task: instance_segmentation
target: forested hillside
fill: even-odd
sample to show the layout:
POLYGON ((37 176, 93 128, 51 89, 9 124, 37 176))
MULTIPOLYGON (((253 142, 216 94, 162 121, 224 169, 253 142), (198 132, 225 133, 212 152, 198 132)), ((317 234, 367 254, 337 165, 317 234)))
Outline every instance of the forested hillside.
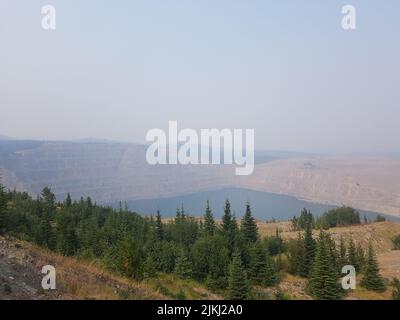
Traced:
MULTIPOLYGON (((352 264, 362 276, 360 284, 365 290, 382 293, 392 289, 395 296, 396 288, 390 288, 390 280, 382 279, 372 243, 366 251, 360 246, 356 246, 352 240, 342 241, 337 247, 325 225, 319 227, 310 211, 304 210, 298 218, 294 219, 293 227, 298 230, 297 239, 284 240, 278 228, 274 235, 261 237, 249 203, 244 204, 244 216, 239 222, 231 210, 229 200, 226 200, 222 222, 215 222, 212 210, 207 202, 204 216, 200 219, 189 216, 183 206, 177 209, 176 217, 166 224, 159 211, 155 217, 143 217, 121 206, 116 210, 98 205, 89 198, 72 201, 70 195, 61 203, 56 201, 54 195, 49 188, 43 189, 40 197, 33 199, 26 193, 5 190, 1 186, 0 195, 0 234, 10 236, 31 242, 65 256, 72 256, 84 261, 93 261, 113 273, 140 281, 152 281, 171 275, 184 281, 201 283, 211 291, 223 297, 231 299, 290 299, 290 294, 281 290, 279 284, 288 277, 304 278, 306 294, 316 299, 341 299, 350 294, 342 289, 339 282, 343 265, 352 264), (320 227, 318 237, 313 236, 313 229, 320 227)), ((343 208, 338 208, 338 214, 329 213, 324 217, 335 217, 336 224, 348 221, 359 224, 359 220, 353 220, 357 213, 351 209, 349 214, 343 214, 343 208)), ((173 298, 185 298, 184 293, 173 298)), ((161 294, 166 288, 160 287, 161 294)))

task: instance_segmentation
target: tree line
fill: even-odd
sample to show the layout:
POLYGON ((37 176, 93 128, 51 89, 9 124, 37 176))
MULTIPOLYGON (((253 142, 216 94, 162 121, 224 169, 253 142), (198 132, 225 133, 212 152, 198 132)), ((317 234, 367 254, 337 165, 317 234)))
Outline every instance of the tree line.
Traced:
POLYGON ((232 212, 229 200, 225 201, 221 223, 216 221, 208 201, 203 216, 200 220, 187 214, 183 206, 177 209, 175 217, 168 222, 164 222, 159 210, 155 216, 144 217, 121 207, 117 209, 98 205, 86 197, 74 202, 69 194, 63 202, 57 202, 55 196, 48 187, 44 188, 40 196, 34 198, 23 192, 7 191, 0 184, 0 234, 5 234, 36 243, 43 247, 67 256, 72 256, 82 259, 100 261, 108 269, 119 274, 140 280, 155 277, 160 273, 173 273, 182 278, 191 278, 206 284, 213 291, 220 292, 228 299, 250 299, 255 297, 255 286, 272 287, 278 285, 286 271, 308 279, 307 292, 316 299, 338 299, 343 297, 344 293, 340 286, 341 267, 346 264, 354 265, 364 276, 361 284, 369 290, 384 291, 384 285, 372 246, 366 252, 359 246, 355 246, 351 239, 347 244, 343 239, 338 248, 327 232, 321 231, 316 240, 312 233, 316 220, 309 211, 304 209, 297 221, 298 239, 284 241, 277 228, 275 235, 261 237, 249 203, 245 205, 243 218, 238 220, 232 212))

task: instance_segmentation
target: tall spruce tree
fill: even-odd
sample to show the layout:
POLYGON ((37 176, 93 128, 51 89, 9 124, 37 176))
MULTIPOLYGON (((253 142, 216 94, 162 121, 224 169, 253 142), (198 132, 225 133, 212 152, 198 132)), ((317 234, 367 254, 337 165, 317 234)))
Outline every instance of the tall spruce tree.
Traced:
POLYGON ((160 241, 164 239, 164 228, 163 226, 161 214, 159 209, 158 208, 157 213, 155 226, 155 230, 156 238, 159 242, 160 241))
POLYGON ((265 249, 260 242, 258 242, 251 248, 250 255, 250 271, 251 281, 255 284, 262 284, 266 276, 267 266, 267 262, 266 257, 267 259, 267 253, 265 249))
POLYGON ((342 267, 348 264, 347 259, 347 252, 345 243, 342 237, 340 238, 339 253, 339 258, 338 262, 340 271, 341 272, 342 267))
POLYGON ((342 291, 338 281, 338 274, 336 269, 331 262, 330 236, 321 231, 319 237, 317 245, 315 261, 311 272, 309 282, 307 288, 308 291, 314 298, 324 300, 336 300, 342 298, 342 291))
POLYGON ((232 227, 232 217, 230 201, 227 199, 225 202, 224 210, 224 214, 222 218, 222 230, 224 233, 228 233, 231 231, 232 227))
POLYGON ((352 238, 351 237, 349 241, 348 252, 347 260, 349 264, 349 265, 353 266, 356 270, 358 273, 359 269, 359 264, 357 258, 356 248, 354 242, 352 238))
POLYGON ((67 208, 71 207, 72 203, 72 201, 70 193, 69 194, 68 192, 67 197, 65 201, 65 205, 67 208))
POLYGON ((266 286, 272 286, 276 285, 279 281, 279 278, 276 265, 272 258, 270 256, 268 251, 267 250, 266 256, 265 275, 264 280, 263 278, 262 284, 266 286))
POLYGON ((298 236, 296 240, 293 240, 289 242, 288 250, 289 270, 292 274, 302 275, 302 273, 304 262, 305 255, 304 240, 300 232, 298 232, 298 236))
POLYGON ((227 298, 231 300, 247 300, 250 296, 250 287, 247 278, 246 273, 244 270, 238 250, 233 253, 232 261, 229 267, 229 273, 227 294, 227 298))
POLYGON ((359 272, 362 272, 363 268, 364 269, 366 261, 366 258, 365 253, 359 242, 356 249, 356 258, 359 272))
POLYGON ((250 243, 255 243, 258 239, 259 237, 258 232, 258 228, 255 220, 252 215, 251 211, 251 207, 248 201, 246 205, 246 210, 241 223, 241 227, 240 230, 242 234, 242 238, 245 242, 250 243))
POLYGON ((230 257, 231 256, 233 252, 236 245, 236 244, 238 229, 235 216, 231 214, 231 206, 229 200, 225 200, 224 214, 222 218, 222 233, 227 242, 227 246, 230 257))
POLYGON ((361 286, 369 290, 380 292, 383 292, 385 289, 385 285, 382 277, 380 276, 378 263, 371 243, 370 242, 368 250, 366 263, 363 277, 360 283, 361 286))
POLYGON ((175 272, 179 277, 184 278, 190 278, 192 275, 192 268, 191 263, 188 258, 184 251, 182 250, 176 260, 174 273, 175 272))
POLYGON ((303 264, 300 275, 305 276, 303 277, 308 277, 312 268, 313 263, 314 263, 316 247, 316 243, 312 236, 312 228, 313 224, 312 219, 308 219, 305 227, 304 236, 304 244, 305 254, 303 264))
POLYGON ((211 208, 210 207, 209 201, 207 199, 206 212, 205 210, 204 221, 204 228, 205 234, 210 236, 214 235, 215 229, 215 223, 211 208))

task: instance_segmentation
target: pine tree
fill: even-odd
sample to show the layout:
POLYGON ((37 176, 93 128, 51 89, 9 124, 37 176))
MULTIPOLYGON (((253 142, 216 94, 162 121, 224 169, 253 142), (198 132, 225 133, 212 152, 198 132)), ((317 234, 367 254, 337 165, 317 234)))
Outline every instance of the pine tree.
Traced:
POLYGON ((176 211, 175 223, 176 222, 180 222, 182 217, 181 214, 180 208, 178 207, 176 211))
POLYGON ((361 272, 365 266, 366 260, 365 253, 360 243, 357 245, 356 252, 356 258, 358 267, 358 271, 361 272))
POLYGON ((316 245, 316 243, 312 236, 312 220, 308 220, 307 224, 305 227, 304 240, 304 244, 305 254, 302 268, 300 274, 301 275, 305 277, 308 277, 310 273, 315 257, 316 245))
POLYGON ((180 215, 180 216, 183 221, 186 217, 184 208, 183 203, 181 204, 180 215))
POLYGON ((236 250, 233 254, 232 261, 229 267, 229 273, 227 294, 227 298, 231 300, 247 300, 250 296, 250 288, 245 271, 244 272, 239 252, 236 250))
POLYGON ((182 250, 176 260, 174 273, 180 277, 184 279, 186 278, 190 278, 192 275, 192 269, 191 264, 184 251, 182 250))
POLYGON ((38 232, 37 236, 37 240, 38 244, 51 250, 54 250, 56 247, 56 236, 52 226, 52 223, 51 218, 49 213, 44 213, 40 223, 38 232))
POLYGON ((339 261, 338 259, 339 267, 339 272, 341 272, 341 270, 344 266, 348 264, 347 259, 347 252, 346 248, 345 243, 342 237, 340 238, 339 255, 339 261))
POLYGON ((156 276, 157 272, 154 260, 151 255, 148 255, 143 266, 143 274, 144 278, 151 278, 155 276, 156 276))
POLYGON ((235 216, 231 214, 231 208, 229 200, 226 200, 224 210, 224 214, 222 218, 222 233, 225 238, 227 242, 227 246, 230 257, 231 256, 234 250, 236 244, 238 229, 235 216))
POLYGON ((272 286, 276 285, 279 281, 279 277, 278 275, 276 266, 273 260, 270 256, 268 252, 267 252, 266 256, 265 275, 264 280, 263 278, 262 284, 266 286, 272 286))
POLYGON ((204 230, 206 234, 211 236, 214 235, 215 229, 215 223, 214 219, 209 203, 208 199, 205 213, 204 218, 204 230))
POLYGON ((50 188, 46 187, 42 190, 41 197, 42 195, 43 206, 44 212, 50 215, 54 215, 56 207, 55 206, 55 195, 51 192, 50 188))
POLYGON ((261 284, 264 280, 266 276, 267 264, 267 262, 266 257, 267 259, 266 251, 263 247, 261 243, 257 242, 253 247, 251 250, 250 257, 250 271, 251 279, 254 284, 261 284))
POLYGON ((336 247, 335 241, 331 238, 329 234, 328 233, 326 239, 327 243, 329 252, 330 260, 330 262, 333 267, 337 272, 338 275, 342 274, 341 273, 341 268, 339 262, 339 255, 337 250, 336 247))
POLYGON ((364 275, 360 283, 362 287, 366 288, 366 289, 379 292, 383 292, 385 289, 385 285, 383 280, 379 273, 379 268, 373 248, 370 242, 368 250, 366 263, 364 271, 364 275))
POLYGON ((290 241, 288 249, 289 271, 294 274, 301 275, 304 263, 305 252, 304 243, 304 239, 301 234, 302 233, 298 232, 298 236, 296 240, 290 241))
POLYGON ((161 210, 157 210, 156 222, 155 227, 156 238, 159 242, 160 241, 164 239, 164 230, 161 216, 160 211, 161 210))
POLYGON ((242 238, 245 242, 250 243, 255 243, 258 239, 259 237, 258 232, 258 228, 255 220, 252 215, 251 210, 251 208, 249 202, 247 202, 246 207, 246 211, 244 217, 243 217, 240 230, 242 234, 242 238))
POLYGON ((338 280, 338 274, 336 268, 331 264, 330 249, 330 237, 321 231, 318 241, 315 260, 311 273, 307 289, 312 296, 318 299, 325 300, 332 300, 341 299, 342 293, 338 280))
POLYGON ((71 207, 72 203, 72 199, 71 198, 70 193, 68 193, 64 203, 67 208, 71 207))
POLYGON ((232 221, 231 206, 229 201, 228 198, 225 202, 224 210, 224 214, 222 218, 222 231, 227 234, 231 231, 232 227, 232 221))
POLYGON ((356 249, 353 239, 350 239, 348 249, 348 253, 347 260, 349 265, 353 266, 356 270, 358 273, 359 269, 359 265, 357 260, 357 256, 356 249))

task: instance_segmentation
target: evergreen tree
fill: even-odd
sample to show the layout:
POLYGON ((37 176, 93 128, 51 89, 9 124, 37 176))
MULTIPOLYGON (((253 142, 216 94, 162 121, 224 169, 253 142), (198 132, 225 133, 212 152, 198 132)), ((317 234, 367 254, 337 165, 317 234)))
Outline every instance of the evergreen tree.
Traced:
POLYGON ((361 272, 365 266, 366 260, 365 252, 364 252, 363 248, 362 248, 360 243, 358 243, 356 250, 356 258, 359 272, 361 272))
POLYGON ((51 192, 50 188, 46 187, 42 190, 41 197, 42 195, 43 208, 45 213, 50 215, 54 215, 56 207, 55 206, 55 195, 51 192))
POLYGON ((303 277, 308 277, 310 273, 315 257, 316 245, 315 241, 312 236, 312 221, 313 220, 309 219, 306 226, 305 225, 304 240, 304 244, 305 254, 303 264, 300 275, 305 276, 303 277))
POLYGON ((227 246, 230 257, 231 256, 233 252, 236 245, 237 236, 238 232, 238 229, 235 216, 231 214, 231 208, 229 200, 226 200, 224 210, 224 214, 222 218, 222 233, 225 238, 227 242, 227 246))
POLYGON ((262 284, 266 286, 272 286, 276 285, 279 281, 279 277, 278 275, 276 266, 273 260, 270 256, 268 252, 267 252, 266 256, 265 275, 264 280, 263 278, 262 284))
POLYGON ((184 207, 182 202, 181 207, 181 212, 180 210, 181 218, 184 220, 186 217, 184 207))
POLYGON ((155 227, 156 238, 159 242, 160 241, 164 239, 164 230, 161 216, 160 211, 161 210, 157 210, 156 222, 155 227))
POLYGON ((250 287, 247 278, 246 274, 243 268, 239 252, 236 250, 233 254, 232 261, 229 267, 229 273, 227 294, 227 298, 231 300, 247 300, 250 296, 250 287))
POLYGON ((339 262, 338 260, 339 266, 339 272, 341 272, 341 270, 344 266, 348 264, 347 259, 347 252, 346 248, 345 243, 342 237, 340 238, 339 255, 339 262))
POLYGON ((288 250, 289 270, 290 272, 294 274, 301 275, 302 273, 304 262, 305 255, 304 240, 304 239, 299 231, 297 240, 293 240, 289 242, 288 250))
POLYGON ((222 218, 222 231, 226 234, 228 234, 232 229, 232 217, 230 201, 227 199, 225 202, 224 210, 224 214, 222 218))
POLYGON ((315 261, 311 273, 307 289, 312 296, 318 299, 325 300, 332 300, 341 299, 342 293, 338 280, 338 274, 336 268, 331 264, 330 249, 330 237, 321 231, 317 245, 315 261))
POLYGON ((69 192, 67 195, 67 197, 65 201, 65 205, 67 208, 71 207, 72 203, 72 200, 69 192))
POLYGON ((251 249, 250 256, 251 257, 250 262, 250 271, 251 279, 254 284, 262 284, 266 276, 267 266, 267 256, 265 248, 263 247, 261 243, 257 242, 251 249))
POLYGON ((383 292, 385 290, 385 286, 382 278, 379 273, 379 268, 373 248, 370 242, 368 250, 366 263, 363 277, 360 283, 362 287, 366 288, 366 289, 375 291, 379 292, 383 292))
MULTIPOLYGON (((264 243, 258 242, 252 247, 251 252, 250 266, 249 270, 250 270, 249 274, 253 283, 259 285, 261 284, 265 286, 273 286, 279 282, 278 269, 277 263, 271 258, 268 248, 265 247, 268 246, 268 242, 262 242, 264 243)), ((278 259, 281 257, 278 255, 278 259)))
POLYGON ((38 244, 51 250, 54 250, 56 247, 56 236, 53 230, 51 216, 50 218, 50 213, 45 212, 43 216, 40 223, 38 232, 37 236, 37 240, 38 244))
POLYGON ((359 270, 359 264, 357 258, 357 254, 355 245, 353 240, 352 237, 349 241, 348 252, 347 260, 349 264, 355 268, 358 273, 359 270))
POLYGON ((208 199, 205 213, 204 218, 204 230, 206 235, 210 235, 210 236, 214 235, 215 229, 215 223, 214 219, 209 203, 208 199))
POLYGON ((242 234, 242 239, 247 243, 255 243, 258 239, 259 237, 258 232, 258 228, 255 220, 252 215, 251 210, 251 208, 249 202, 248 203, 247 201, 245 214, 242 220, 241 226, 240 230, 242 234))
POLYGON ((179 207, 177 207, 175 221, 180 221, 181 219, 181 212, 179 207))
POLYGON ((175 269, 174 271, 179 277, 184 278, 190 278, 192 275, 192 269, 191 264, 186 255, 184 251, 182 250, 179 256, 177 257, 175 265, 175 269))
POLYGON ((334 241, 330 236, 328 233, 326 239, 327 243, 329 252, 330 260, 330 262, 333 267, 337 272, 338 276, 339 275, 341 274, 341 268, 339 262, 339 254, 336 248, 336 245, 334 241))
POLYGON ((143 274, 144 278, 151 278, 156 276, 157 272, 154 260, 151 255, 148 255, 143 266, 143 274))

